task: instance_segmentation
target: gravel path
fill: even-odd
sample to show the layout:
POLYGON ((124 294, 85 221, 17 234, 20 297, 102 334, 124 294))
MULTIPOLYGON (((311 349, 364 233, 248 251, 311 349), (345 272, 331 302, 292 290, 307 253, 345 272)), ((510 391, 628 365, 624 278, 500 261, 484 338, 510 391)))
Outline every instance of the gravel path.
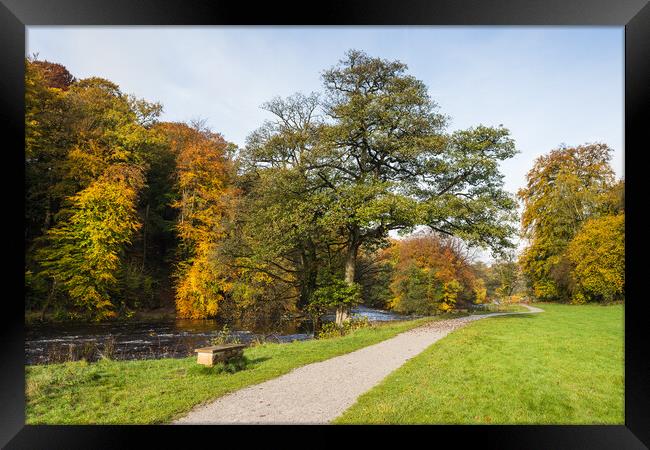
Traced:
MULTIPOLYGON (((197 407, 186 416, 173 423, 179 424, 322 424, 327 423, 337 417, 353 404, 359 396, 377 384, 390 373, 446 335, 470 322, 489 317, 511 314, 526 314, 527 312, 514 313, 498 313, 470 316, 434 322, 402 333, 392 338, 347 354, 297 368, 280 377, 242 389, 222 397, 208 404, 197 407)), ((542 309, 525 305, 532 313, 543 312, 542 309)))

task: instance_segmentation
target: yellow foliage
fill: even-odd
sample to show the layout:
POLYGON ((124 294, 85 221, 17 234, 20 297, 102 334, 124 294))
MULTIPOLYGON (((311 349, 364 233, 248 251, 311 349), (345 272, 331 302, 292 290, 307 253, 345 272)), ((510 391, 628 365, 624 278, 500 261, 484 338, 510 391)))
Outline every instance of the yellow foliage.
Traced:
POLYGON ((227 275, 219 272, 210 259, 216 248, 216 244, 223 238, 223 219, 232 212, 231 204, 237 193, 229 186, 232 167, 226 155, 229 144, 219 135, 208 131, 191 128, 181 124, 168 124, 162 127, 175 151, 178 174, 178 189, 181 197, 171 205, 180 211, 179 220, 176 227, 177 232, 189 253, 177 272, 176 299, 177 312, 180 317, 195 318, 207 318, 216 316, 221 301, 226 293, 232 289, 232 282, 227 275))

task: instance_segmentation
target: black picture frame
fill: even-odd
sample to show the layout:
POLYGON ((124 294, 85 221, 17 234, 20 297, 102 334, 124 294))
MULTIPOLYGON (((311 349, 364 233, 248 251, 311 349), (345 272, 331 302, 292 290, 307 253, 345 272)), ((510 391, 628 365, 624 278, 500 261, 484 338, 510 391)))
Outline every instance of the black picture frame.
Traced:
MULTIPOLYGON (((150 445, 168 447, 177 438, 187 447, 195 446, 201 437, 217 445, 229 437, 241 442, 253 436, 275 435, 280 440, 267 440, 275 446, 309 446, 332 437, 324 435, 354 432, 383 439, 394 432, 411 443, 415 432, 428 443, 440 443, 450 439, 455 447, 472 442, 484 448, 557 449, 561 448, 616 449, 648 448, 650 444, 650 342, 645 307, 649 300, 643 297, 643 257, 647 257, 647 238, 644 234, 643 210, 647 200, 643 186, 643 152, 648 149, 645 131, 650 103, 650 6, 646 0, 497 0, 394 1, 378 0, 335 0, 310 4, 265 2, 255 6, 244 2, 216 0, 0 0, 0 125, 3 129, 3 198, 12 200, 16 212, 2 221, 9 227, 4 236, 4 248, 13 243, 13 253, 5 252, 6 265, 2 313, 5 323, 0 329, 3 355, 0 366, 2 378, 0 444, 8 448, 115 448, 136 446, 137 438, 145 438, 150 445), (625 167, 626 189, 626 270, 628 301, 625 306, 625 426, 444 426, 399 428, 395 427, 283 427, 265 426, 248 433, 242 427, 222 427, 215 433, 214 427, 115 426, 25 426, 24 307, 18 296, 23 291, 24 269, 24 249, 15 237, 24 233, 23 221, 15 219, 24 217, 23 197, 16 194, 16 182, 24 182, 20 168, 24 165, 24 81, 25 27, 31 25, 372 25, 609 25, 625 27, 625 167), (306 432, 301 438, 292 437, 295 430, 306 432), (10 285, 16 288, 13 294, 6 288, 10 285)), ((329 442, 338 445, 340 437, 329 442)))

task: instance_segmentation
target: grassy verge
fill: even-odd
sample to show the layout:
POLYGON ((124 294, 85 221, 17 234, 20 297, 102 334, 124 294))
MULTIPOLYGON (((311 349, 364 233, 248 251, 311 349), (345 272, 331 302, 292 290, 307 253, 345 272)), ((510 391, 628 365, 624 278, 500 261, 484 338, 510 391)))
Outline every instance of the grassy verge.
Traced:
POLYGON ((334 423, 398 424, 402 423, 429 424, 624 424, 624 343, 623 306, 580 306, 543 304, 544 313, 494 317, 474 323, 449 335, 409 361, 364 395, 334 423))
POLYGON ((525 312, 529 310, 522 305, 512 304, 501 305, 489 304, 483 305, 483 309, 478 309, 470 311, 472 315, 480 314, 489 314, 497 312, 525 312))
POLYGON ((183 414, 196 405, 250 385, 282 375, 297 367, 347 353, 392 337, 399 333, 423 324, 434 319, 424 318, 411 321, 382 324, 356 330, 343 337, 278 344, 265 344, 245 349, 246 368, 232 373, 221 365, 210 368, 197 365, 194 358, 133 361, 115 361, 103 360, 96 363, 76 362, 26 367, 26 393, 27 399, 26 422, 32 424, 138 424, 165 423, 183 414))

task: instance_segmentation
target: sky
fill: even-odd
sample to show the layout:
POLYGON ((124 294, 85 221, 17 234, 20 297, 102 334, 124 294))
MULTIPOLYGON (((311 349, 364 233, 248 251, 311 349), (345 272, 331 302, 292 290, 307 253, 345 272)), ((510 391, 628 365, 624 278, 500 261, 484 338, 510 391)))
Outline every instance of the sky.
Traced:
POLYGON ((348 49, 360 49, 372 56, 400 60, 408 65, 408 72, 425 83, 440 112, 450 117, 449 131, 480 125, 495 126, 502 125, 509 129, 520 153, 501 164, 505 189, 513 193, 525 185, 525 176, 537 157, 563 144, 570 146, 603 141, 613 149, 612 165, 618 177, 623 177, 624 133, 624 27, 463 27, 441 26, 381 27, 234 27, 95 27, 29 26, 27 30, 26 55, 38 54, 38 58, 63 64, 77 78, 100 76, 119 84, 121 91, 163 104, 162 120, 179 121, 205 119, 208 126, 239 146, 243 146, 247 135, 271 116, 259 106, 274 97, 322 90, 321 73, 336 64, 348 49))

